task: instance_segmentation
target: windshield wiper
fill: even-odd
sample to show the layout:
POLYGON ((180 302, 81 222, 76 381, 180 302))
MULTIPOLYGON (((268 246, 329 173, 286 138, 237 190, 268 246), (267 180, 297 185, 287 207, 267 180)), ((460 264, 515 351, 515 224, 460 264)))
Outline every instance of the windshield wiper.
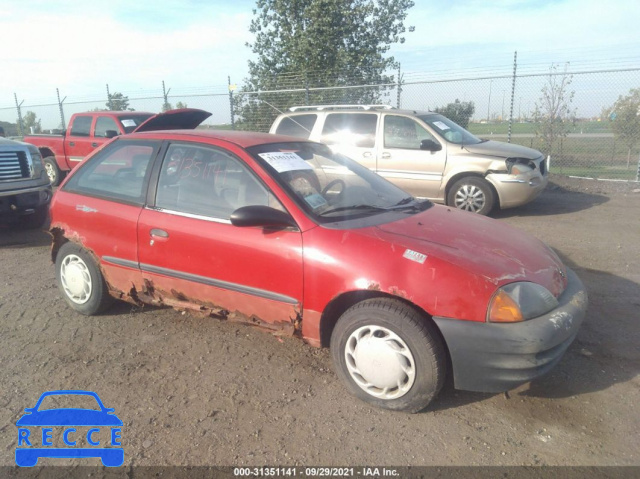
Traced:
POLYGON ((419 200, 413 197, 407 197, 400 201, 392 207, 388 208, 390 210, 395 210, 393 211, 402 210, 411 210, 420 212, 425 210, 432 205, 429 200, 419 200))
POLYGON ((356 210, 360 210, 383 211, 389 211, 389 209, 387 208, 372 205, 364 204, 359 204, 355 205, 343 206, 327 210, 321 213, 321 216, 325 216, 327 214, 343 211, 356 210))

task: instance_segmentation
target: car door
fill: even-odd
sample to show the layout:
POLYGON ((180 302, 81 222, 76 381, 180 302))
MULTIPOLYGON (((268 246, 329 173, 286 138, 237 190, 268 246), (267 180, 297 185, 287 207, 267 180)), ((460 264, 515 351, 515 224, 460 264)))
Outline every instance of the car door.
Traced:
POLYGON ((140 215, 138 231, 140 265, 147 287, 146 293, 170 305, 197 304, 208 310, 270 328, 293 330, 302 300, 302 234, 295 228, 277 229, 232 226, 229 219, 232 211, 242 206, 257 204, 283 208, 242 159, 225 149, 186 143, 172 143, 168 148, 158 173, 157 189, 149 205, 140 215))
POLYGON ((70 131, 68 131, 65 137, 65 151, 69 165, 72 169, 86 157, 90 153, 97 147, 91 144, 95 143, 95 139, 91 137, 92 127, 94 115, 76 115, 73 120, 70 131))
POLYGON ((146 199, 148 180, 151 170, 149 166, 159 151, 161 141, 117 139, 94 156, 61 187, 63 193, 55 196, 55 215, 52 219, 52 227, 62 229, 66 237, 80 243, 98 259, 109 287, 127 294, 134 285, 140 285, 142 281, 138 265, 137 238, 137 221, 146 199))
POLYGON ((447 147, 445 143, 436 139, 425 127, 413 118, 399 115, 383 114, 382 137, 378 151, 377 173, 391 181, 414 196, 436 199, 439 192, 447 157, 447 147), (442 147, 439 151, 422 150, 420 146, 423 140, 431 140, 442 147))
POLYGON ((374 172, 376 168, 376 147, 375 142, 378 125, 379 113, 349 113, 327 113, 323 126, 320 141, 330 146, 333 150, 353 159, 374 172))

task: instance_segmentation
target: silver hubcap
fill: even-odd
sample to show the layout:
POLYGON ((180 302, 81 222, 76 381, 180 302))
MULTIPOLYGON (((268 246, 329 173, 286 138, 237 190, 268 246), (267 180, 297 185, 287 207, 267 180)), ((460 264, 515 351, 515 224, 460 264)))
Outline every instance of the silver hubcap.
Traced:
POLYGON ((78 255, 69 255, 64 258, 61 267, 60 276, 63 289, 70 300, 77 304, 84 304, 90 299, 92 291, 92 284, 90 272, 85 262, 78 255))
POLYGON ((49 163, 45 163, 45 169, 51 183, 55 182, 56 173, 53 166, 49 163))
POLYGON ((486 202, 485 196, 482 190, 476 186, 472 185, 464 185, 456 192, 455 199, 455 207, 466 211, 477 212, 483 208, 486 202))
POLYGON ((348 370, 352 378, 360 388, 372 396, 383 399, 395 399, 403 396, 410 390, 415 381, 415 363, 412 353, 403 339, 387 328, 372 325, 362 327, 353 332, 348 338, 345 350, 345 357, 348 370))

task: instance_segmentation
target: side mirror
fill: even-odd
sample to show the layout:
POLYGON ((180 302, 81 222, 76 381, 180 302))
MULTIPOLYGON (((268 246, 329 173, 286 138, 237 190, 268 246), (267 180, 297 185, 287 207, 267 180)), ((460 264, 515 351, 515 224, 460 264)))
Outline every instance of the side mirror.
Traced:
POLYGON ((443 147, 438 143, 432 140, 430 140, 426 139, 421 141, 420 145, 420 149, 423 150, 435 152, 436 151, 440 151, 443 147))
POLYGON ((106 130, 105 133, 105 137, 109 139, 113 138, 117 136, 118 136, 118 132, 114 130, 106 130))
POLYGON ((237 209, 231 214, 230 221, 234 226, 243 227, 251 227, 255 226, 268 227, 298 227, 293 219, 289 214, 271 207, 258 205, 251 205, 242 207, 237 209))

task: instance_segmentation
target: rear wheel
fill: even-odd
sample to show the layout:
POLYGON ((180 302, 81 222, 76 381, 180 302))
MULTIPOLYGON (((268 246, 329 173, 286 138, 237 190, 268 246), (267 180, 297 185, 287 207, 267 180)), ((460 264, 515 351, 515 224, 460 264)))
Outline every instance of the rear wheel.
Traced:
POLYGON ((377 298, 364 301, 353 306, 340 317, 331 337, 331 351, 338 374, 351 393, 364 401, 379 407, 408 412, 418 412, 426 407, 442 387, 446 370, 445 351, 435 326, 407 304, 393 299, 377 298))
POLYGON ((93 259, 86 250, 71 242, 67 242, 58 251, 56 259, 56 272, 58 284, 67 303, 75 310, 85 315, 95 315, 105 310, 112 303, 113 299, 109 294, 107 285, 101 272, 93 259))
POLYGON ((451 188, 447 196, 447 204, 456 208, 487 216, 492 210, 495 204, 495 196, 492 188, 486 180, 478 177, 469 176, 456 181, 451 188))
POLYGON ((63 175, 57 164, 55 157, 50 156, 43 159, 44 164, 46 172, 52 186, 58 186, 62 179, 63 175))

